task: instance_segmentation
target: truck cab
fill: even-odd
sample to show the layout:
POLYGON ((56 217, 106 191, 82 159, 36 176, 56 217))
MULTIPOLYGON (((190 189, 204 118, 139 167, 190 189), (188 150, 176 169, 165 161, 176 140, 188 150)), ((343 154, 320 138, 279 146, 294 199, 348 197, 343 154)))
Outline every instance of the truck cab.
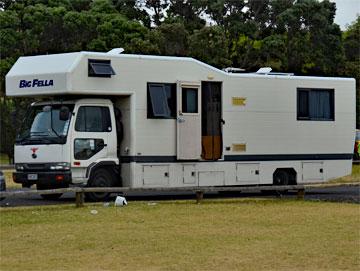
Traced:
MULTIPOLYGON (((65 188, 72 184, 88 186, 121 186, 120 171, 118 152, 118 148, 120 144, 118 134, 121 134, 119 122, 116 121, 114 106, 111 100, 107 99, 91 98, 93 99, 70 99, 62 101, 46 101, 36 102, 31 105, 18 134, 15 146, 15 161, 16 171, 13 176, 15 182, 27 187, 36 184, 37 189, 65 188)), ((108 193, 89 193, 88 197, 92 200, 102 200, 108 197, 108 193)))

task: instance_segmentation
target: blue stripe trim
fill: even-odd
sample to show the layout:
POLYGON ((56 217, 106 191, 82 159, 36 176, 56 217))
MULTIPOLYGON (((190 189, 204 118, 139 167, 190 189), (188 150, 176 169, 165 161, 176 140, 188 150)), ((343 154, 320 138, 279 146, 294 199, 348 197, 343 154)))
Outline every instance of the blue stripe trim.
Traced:
POLYGON ((139 163, 173 163, 196 162, 212 162, 235 161, 295 161, 302 160, 300 161, 309 160, 351 160, 354 154, 342 153, 337 153, 335 154, 275 154, 253 155, 225 155, 223 160, 218 160, 214 161, 210 160, 177 160, 176 156, 125 156, 121 157, 121 163, 130 163, 134 162, 139 163))
POLYGON ((225 155, 224 158, 225 161, 278 161, 299 160, 347 160, 352 159, 353 154, 278 154, 274 155, 270 154, 271 155, 225 155))

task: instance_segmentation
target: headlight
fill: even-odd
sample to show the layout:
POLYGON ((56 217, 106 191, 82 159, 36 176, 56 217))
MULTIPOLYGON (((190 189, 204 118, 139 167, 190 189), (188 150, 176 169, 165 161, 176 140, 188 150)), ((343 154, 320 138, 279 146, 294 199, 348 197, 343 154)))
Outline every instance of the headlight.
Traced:
POLYGON ((24 166, 21 164, 16 164, 15 167, 16 170, 19 171, 23 171, 24 170, 24 166))
POLYGON ((50 166, 50 170, 70 170, 70 163, 62 162, 60 163, 55 163, 50 166))

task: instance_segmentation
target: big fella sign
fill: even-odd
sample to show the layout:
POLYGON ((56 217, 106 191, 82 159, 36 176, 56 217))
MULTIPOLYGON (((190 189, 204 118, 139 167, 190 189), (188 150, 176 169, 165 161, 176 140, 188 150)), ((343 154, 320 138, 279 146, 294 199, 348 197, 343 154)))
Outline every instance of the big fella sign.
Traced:
POLYGON ((33 79, 32 81, 30 80, 31 81, 24 80, 20 80, 19 87, 20 88, 38 87, 44 87, 53 86, 54 84, 53 80, 45 80, 33 79))

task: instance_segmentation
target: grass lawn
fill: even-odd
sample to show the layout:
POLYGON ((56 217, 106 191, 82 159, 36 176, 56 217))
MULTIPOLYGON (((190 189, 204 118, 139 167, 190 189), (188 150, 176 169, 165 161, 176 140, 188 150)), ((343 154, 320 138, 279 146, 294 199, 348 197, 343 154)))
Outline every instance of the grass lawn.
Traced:
POLYGON ((12 173, 15 171, 11 169, 4 169, 6 170, 2 170, 5 178, 6 186, 7 189, 21 189, 23 185, 13 182, 12 173))
POLYGON ((77 209, 71 206, 32 207, 22 208, 0 209, 0 270, 7 270, 243 270, 360 270, 360 209, 359 205, 322 202, 313 202, 277 200, 206 200, 198 205, 190 201, 175 201, 161 202, 154 205, 144 202, 132 202, 124 208, 106 207, 100 204, 90 205, 77 209), (94 209, 99 212, 94 215, 89 212, 94 209))

